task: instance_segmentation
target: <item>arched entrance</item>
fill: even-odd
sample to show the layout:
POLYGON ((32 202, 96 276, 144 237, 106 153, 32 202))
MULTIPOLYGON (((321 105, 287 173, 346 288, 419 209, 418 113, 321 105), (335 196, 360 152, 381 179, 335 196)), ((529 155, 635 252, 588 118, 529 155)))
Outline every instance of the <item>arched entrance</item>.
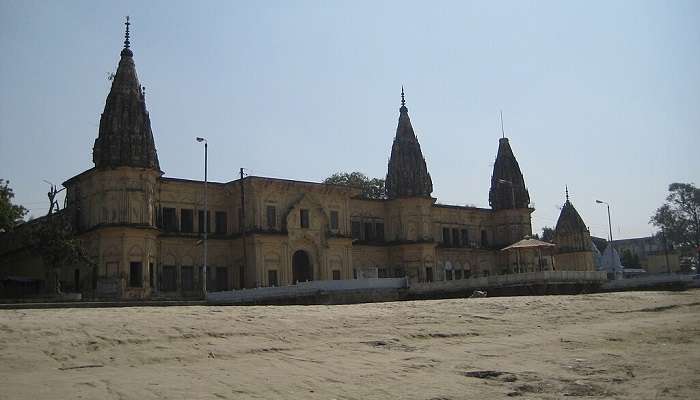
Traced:
POLYGON ((309 281, 313 280, 313 270, 308 253, 302 250, 299 250, 294 253, 292 261, 293 278, 292 283, 295 284, 298 282, 302 282, 309 281))

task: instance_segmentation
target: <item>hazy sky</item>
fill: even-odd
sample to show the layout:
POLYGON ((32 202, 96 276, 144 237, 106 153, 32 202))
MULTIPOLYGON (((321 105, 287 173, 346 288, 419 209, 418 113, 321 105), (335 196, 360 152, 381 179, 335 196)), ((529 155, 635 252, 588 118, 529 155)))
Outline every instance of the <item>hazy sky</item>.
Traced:
POLYGON ((0 1, 0 177, 11 180, 17 202, 30 208, 34 217, 45 214, 48 203, 44 179, 59 183, 93 166, 92 147, 110 84, 106 75, 116 70, 123 39, 124 15, 132 16, 132 48, 141 83, 147 87, 147 101, 161 166, 167 176, 202 179, 203 149, 193 138, 202 135, 209 139, 211 180, 235 180, 240 166, 257 175, 317 181, 336 171, 359 170, 372 177, 384 177, 397 122, 401 84, 405 85, 407 106, 431 174, 438 202, 487 207, 491 172, 500 136, 499 110, 503 109, 505 129, 522 170, 535 208, 533 230, 555 225, 568 183, 572 201, 595 236, 607 237, 607 214, 596 198, 611 203, 615 238, 645 236, 654 230, 647 222, 673 181, 700 183, 700 1, 536 1, 424 2, 355 1, 205 2, 146 1, 0 1))

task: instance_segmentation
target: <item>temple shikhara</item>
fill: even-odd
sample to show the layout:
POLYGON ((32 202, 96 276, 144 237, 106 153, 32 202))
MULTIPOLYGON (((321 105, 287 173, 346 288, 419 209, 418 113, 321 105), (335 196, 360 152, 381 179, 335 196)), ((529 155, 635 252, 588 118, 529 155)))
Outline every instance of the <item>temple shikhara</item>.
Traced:
POLYGON ((206 225, 208 229, 207 286, 209 291, 288 285, 310 280, 343 280, 407 276, 410 281, 425 282, 460 279, 534 271, 566 270, 587 271, 594 270, 589 230, 567 196, 555 232, 556 249, 553 257, 543 258, 528 252, 520 254, 501 250, 532 235, 530 193, 508 137, 499 138, 489 193, 490 208, 440 204, 433 196, 433 182, 413 127, 402 88, 397 126, 386 173, 386 198, 370 199, 362 196, 361 188, 255 176, 223 182, 208 182, 208 212, 204 208, 204 182, 165 176, 158 159, 144 89, 139 82, 128 32, 93 146, 93 167, 65 181, 66 209, 83 246, 95 265, 81 270, 60 272, 63 285, 77 290, 116 287, 122 298, 184 297, 201 295, 204 272, 202 237, 206 225))

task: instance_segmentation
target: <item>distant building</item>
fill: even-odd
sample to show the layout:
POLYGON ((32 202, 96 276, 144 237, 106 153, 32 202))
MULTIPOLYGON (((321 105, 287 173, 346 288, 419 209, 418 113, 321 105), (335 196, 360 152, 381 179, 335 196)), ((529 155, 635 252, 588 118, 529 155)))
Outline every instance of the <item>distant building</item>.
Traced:
MULTIPOLYGON (((680 271, 680 253, 669 246, 664 245, 663 240, 657 236, 650 236, 648 237, 614 240, 612 244, 621 256, 627 252, 638 257, 639 261, 639 268, 646 270, 647 273, 654 274, 671 272, 676 273, 680 271)), ((633 267, 625 265, 625 267, 633 267)))

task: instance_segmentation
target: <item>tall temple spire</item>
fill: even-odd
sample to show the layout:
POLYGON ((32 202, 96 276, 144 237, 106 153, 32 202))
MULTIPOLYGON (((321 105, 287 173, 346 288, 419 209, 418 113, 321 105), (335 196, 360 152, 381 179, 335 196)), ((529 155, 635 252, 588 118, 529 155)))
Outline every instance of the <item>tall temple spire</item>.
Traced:
POLYGON ((499 141, 498 153, 495 161, 491 181, 491 186, 489 194, 489 202, 493 210, 525 208, 529 207, 530 200, 528 191, 525 185, 524 178, 510 145, 507 137, 501 137, 499 141))
POLYGON ((385 184, 387 195, 389 199, 408 197, 430 197, 433 190, 432 181, 427 169, 426 163, 421 151, 420 145, 413 129, 405 102, 405 95, 402 85, 400 114, 397 128, 388 165, 388 169, 385 184))
POLYGON ((127 16, 124 47, 120 53, 121 57, 115 75, 113 76, 111 88, 106 100, 105 107, 100 119, 99 133, 93 148, 93 161, 97 168, 114 168, 124 166, 153 169, 160 171, 159 164, 151 127, 150 118, 146 107, 144 92, 139 82, 133 58, 133 53, 130 47, 129 20, 127 16))

